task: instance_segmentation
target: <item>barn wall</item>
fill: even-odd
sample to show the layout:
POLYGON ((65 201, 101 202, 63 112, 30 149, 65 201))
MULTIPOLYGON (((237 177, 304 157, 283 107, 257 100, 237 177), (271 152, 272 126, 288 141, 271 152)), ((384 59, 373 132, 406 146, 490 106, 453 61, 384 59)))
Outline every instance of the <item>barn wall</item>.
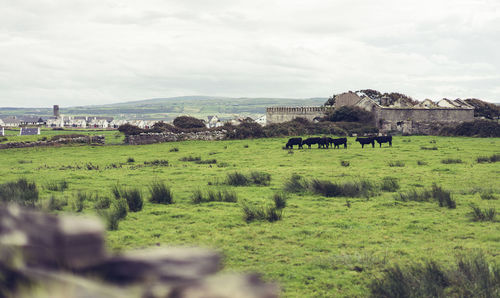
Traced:
POLYGON ((383 108, 379 107, 374 110, 375 119, 378 126, 381 131, 398 131, 409 134, 433 134, 437 130, 444 125, 454 125, 463 122, 474 121, 474 109, 448 109, 444 108, 428 109, 419 109, 409 108, 405 109, 389 108, 383 108))
POLYGON ((266 109, 266 125, 277 123, 281 123, 285 122, 290 121, 296 118, 304 118, 312 122, 316 118, 323 117, 328 108, 322 107, 271 107, 266 109))

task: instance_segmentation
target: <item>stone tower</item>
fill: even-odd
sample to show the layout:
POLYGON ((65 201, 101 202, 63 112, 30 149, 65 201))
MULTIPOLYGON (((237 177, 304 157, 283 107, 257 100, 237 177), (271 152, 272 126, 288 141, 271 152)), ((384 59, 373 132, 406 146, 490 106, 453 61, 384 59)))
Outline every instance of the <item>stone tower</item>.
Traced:
POLYGON ((59 107, 58 105, 54 105, 53 108, 53 114, 55 117, 59 117, 60 116, 59 107))

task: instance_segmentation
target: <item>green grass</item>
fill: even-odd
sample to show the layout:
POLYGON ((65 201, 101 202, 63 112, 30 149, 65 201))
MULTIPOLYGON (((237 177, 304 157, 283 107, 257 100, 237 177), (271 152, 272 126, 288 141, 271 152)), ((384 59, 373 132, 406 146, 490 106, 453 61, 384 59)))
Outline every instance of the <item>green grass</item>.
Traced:
MULTIPOLYGON (((393 147, 364 150, 350 137, 348 150, 296 150, 291 154, 281 148, 286 142, 286 138, 210 142, 196 141, 136 146, 65 146, 54 148, 33 148, 0 150, 0 184, 23 178, 39 184, 39 203, 48 202, 52 196, 72 198, 78 192, 99 192, 100 196, 113 197, 112 186, 119 185, 140 190, 145 196, 142 211, 128 213, 125 218, 109 213, 107 243, 110 250, 117 251, 160 245, 198 245, 219 250, 225 255, 225 271, 261 272, 266 280, 276 280, 283 288, 285 297, 363 297, 369 295, 369 286, 374 276, 380 276, 385 269, 397 264, 403 267, 421 261, 436 260, 444 266, 454 264, 456 255, 469 253, 481 249, 487 260, 500 261, 500 246, 499 221, 471 221, 471 202, 483 210, 494 208, 500 211, 500 200, 482 200, 476 189, 486 190, 498 199, 500 194, 499 163, 477 163, 477 157, 498 154, 500 139, 411 136, 394 138, 393 147), (386 184, 386 189, 360 198, 325 197, 308 191, 287 192, 286 205, 277 221, 257 220, 246 223, 241 204, 216 201, 192 204, 193 191, 199 189, 216 192, 222 189, 235 192, 238 198, 250 206, 273 206, 273 195, 282 191, 286 181, 295 174, 302 176, 300 182, 316 180, 342 184, 366 180, 377 185, 386 184), (440 208, 437 203, 405 202, 394 201, 395 180, 401 193, 432 188, 433 183, 451 192, 456 209, 440 208), (154 180, 164 181, 175 195, 175 204, 155 204, 148 201, 148 188, 154 180), (236 171, 250 178, 252 172, 270 174, 268 185, 231 186, 226 184, 227 175, 236 171), (216 157, 218 166, 180 161, 183 156, 194 156, 206 160, 216 157), (67 180, 68 189, 55 192, 42 187, 50 182, 67 180), (144 162, 155 160, 169 160, 168 166, 145 166, 144 162), (440 150, 421 150, 421 146, 428 146, 431 140, 437 140, 440 150), (442 164, 447 158, 460 159, 462 163, 442 164), (388 166, 391 160, 405 166, 388 166), (134 157, 135 163, 125 163, 129 157, 134 157), (99 169, 87 170, 87 163, 99 169), (349 166, 342 166, 340 161, 349 161, 349 166), (122 165, 115 169, 111 164, 122 165)), ((82 214, 96 214, 93 200, 84 200, 82 214)), ((71 212, 71 203, 54 212, 71 212)), ((112 197, 109 212, 118 208, 116 200, 112 197)), ((122 213, 126 213, 126 203, 120 200, 122 213)))

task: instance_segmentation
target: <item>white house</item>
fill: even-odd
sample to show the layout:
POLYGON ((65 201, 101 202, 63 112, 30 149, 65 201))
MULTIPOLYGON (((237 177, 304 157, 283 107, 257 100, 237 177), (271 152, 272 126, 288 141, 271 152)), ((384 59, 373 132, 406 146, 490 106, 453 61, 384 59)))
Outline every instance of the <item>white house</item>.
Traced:
POLYGON ((211 128, 223 126, 223 124, 217 116, 208 116, 207 119, 206 124, 205 124, 207 128, 211 128))
POLYGON ((3 125, 7 127, 19 127, 21 125, 21 121, 14 116, 10 116, 2 119, 4 124, 3 125))
POLYGON ((5 135, 4 128, 2 127, 0 127, 0 136, 4 136, 5 135))
POLYGON ((1 118, 0 119, 0 127, 5 125, 5 124, 1 118))
POLYGON ((266 115, 263 115, 259 117, 254 120, 254 121, 262 126, 265 126, 267 122, 266 121, 266 115))

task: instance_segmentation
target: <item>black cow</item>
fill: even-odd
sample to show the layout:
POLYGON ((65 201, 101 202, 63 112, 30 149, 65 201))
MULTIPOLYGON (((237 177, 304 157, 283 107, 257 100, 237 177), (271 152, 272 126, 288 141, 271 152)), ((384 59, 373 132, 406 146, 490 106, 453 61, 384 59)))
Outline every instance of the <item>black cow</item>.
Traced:
POLYGON ((318 137, 314 137, 312 138, 308 138, 302 142, 302 145, 307 145, 310 150, 312 144, 318 144, 318 148, 320 148, 322 140, 321 142, 321 139, 323 139, 318 137))
POLYGON ((320 137, 320 142, 318 143, 319 147, 320 148, 324 148, 328 149, 333 140, 332 138, 328 137, 322 137, 321 139, 320 137))
POLYGON ((302 138, 290 138, 286 144, 286 149, 293 149, 293 145, 298 145, 298 148, 301 149, 302 149, 302 138))
POLYGON ((355 141, 359 142, 362 146, 363 149, 365 144, 370 144, 370 143, 372 144, 372 148, 374 148, 375 139, 374 137, 370 137, 362 138, 359 137, 355 139, 357 140, 355 141))
POLYGON ((345 149, 347 149, 347 138, 339 138, 335 139, 332 139, 332 142, 334 146, 334 148, 338 148, 340 147, 338 146, 343 144, 345 149))
POLYGON ((392 146, 392 136, 377 136, 379 137, 375 137, 376 142, 379 143, 379 144, 381 148, 382 143, 389 143, 389 146, 393 147, 392 146))

